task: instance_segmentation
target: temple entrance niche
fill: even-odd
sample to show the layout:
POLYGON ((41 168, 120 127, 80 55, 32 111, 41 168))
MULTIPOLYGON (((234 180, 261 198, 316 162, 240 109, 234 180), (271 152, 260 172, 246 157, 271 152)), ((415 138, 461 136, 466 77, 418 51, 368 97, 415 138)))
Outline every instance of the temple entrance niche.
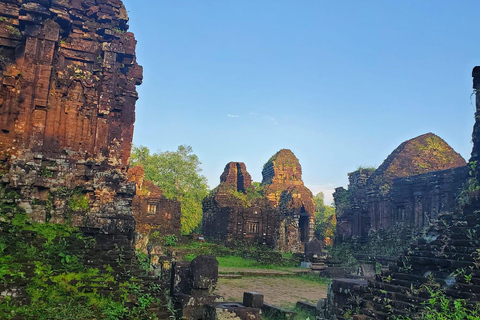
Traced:
POLYGON ((299 220, 300 236, 300 241, 303 242, 308 242, 309 240, 309 215, 306 213, 301 213, 299 220))

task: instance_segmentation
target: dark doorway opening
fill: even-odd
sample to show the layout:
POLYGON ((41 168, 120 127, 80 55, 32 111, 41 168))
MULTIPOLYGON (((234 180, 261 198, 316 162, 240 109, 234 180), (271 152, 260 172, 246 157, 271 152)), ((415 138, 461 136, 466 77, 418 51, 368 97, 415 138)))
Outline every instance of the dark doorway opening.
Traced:
POLYGON ((241 192, 245 192, 244 187, 244 178, 242 173, 240 164, 238 163, 236 164, 237 172, 237 191, 241 192))
POLYGON ((308 242, 309 238, 309 217, 308 215, 304 216, 302 214, 299 219, 300 237, 301 242, 308 242))

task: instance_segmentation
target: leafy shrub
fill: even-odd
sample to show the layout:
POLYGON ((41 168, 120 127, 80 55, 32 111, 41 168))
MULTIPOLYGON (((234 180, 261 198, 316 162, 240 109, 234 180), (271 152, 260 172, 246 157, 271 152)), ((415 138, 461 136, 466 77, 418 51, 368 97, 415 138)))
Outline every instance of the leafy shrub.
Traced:
POLYGON ((150 270, 151 265, 150 264, 150 259, 149 255, 143 252, 139 251, 136 252, 136 253, 138 261, 139 261, 140 265, 145 272, 148 273, 150 270))
POLYGON ((165 245, 170 246, 175 246, 177 244, 178 240, 178 238, 174 235, 167 235, 169 236, 165 236, 164 239, 165 245))
POLYGON ((421 313, 411 316, 393 316, 395 320, 438 320, 480 320, 480 304, 473 306, 468 306, 466 301, 462 299, 454 299, 447 297, 443 291, 437 288, 431 288, 425 287, 431 297, 423 303, 424 309, 421 313))

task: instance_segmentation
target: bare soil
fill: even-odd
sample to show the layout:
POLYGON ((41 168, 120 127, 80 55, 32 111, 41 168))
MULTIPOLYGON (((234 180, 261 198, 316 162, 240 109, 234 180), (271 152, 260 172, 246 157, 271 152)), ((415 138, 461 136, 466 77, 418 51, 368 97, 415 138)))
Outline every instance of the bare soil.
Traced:
POLYGON ((272 277, 265 276, 261 277, 244 277, 237 279, 219 278, 217 289, 215 293, 224 297, 226 301, 232 301, 241 302, 243 299, 243 291, 258 292, 264 294, 264 302, 285 308, 290 308, 294 307, 297 301, 307 301, 315 304, 320 298, 326 298, 327 294, 327 285, 294 277, 272 277))

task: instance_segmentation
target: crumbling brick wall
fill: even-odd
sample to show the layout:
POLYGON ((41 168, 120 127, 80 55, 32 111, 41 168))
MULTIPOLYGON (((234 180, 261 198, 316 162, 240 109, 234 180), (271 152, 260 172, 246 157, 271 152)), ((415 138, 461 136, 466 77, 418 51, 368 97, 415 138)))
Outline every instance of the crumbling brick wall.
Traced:
POLYGON ((125 180, 129 160, 135 116, 136 88, 142 81, 142 69, 135 61, 135 38, 128 30, 126 9, 120 0, 54 1, 34 1, 0 0, 0 152, 1 188, 18 193, 17 204, 24 209, 33 220, 39 222, 66 223, 83 228, 90 234, 96 229, 98 237, 116 234, 132 241, 135 227, 131 206, 135 186, 125 180))

